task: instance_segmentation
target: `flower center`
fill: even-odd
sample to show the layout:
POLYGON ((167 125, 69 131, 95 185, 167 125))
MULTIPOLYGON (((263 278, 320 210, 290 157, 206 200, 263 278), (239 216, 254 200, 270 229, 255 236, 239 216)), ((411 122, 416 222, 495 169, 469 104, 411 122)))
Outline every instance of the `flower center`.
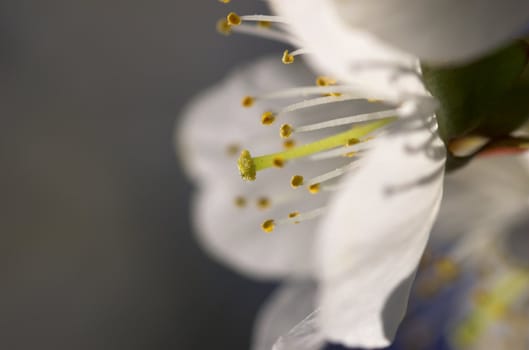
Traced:
MULTIPOLYGON (((331 77, 321 76, 316 78, 315 85, 296 87, 264 94, 244 96, 241 101, 242 108, 250 108, 266 103, 268 108, 260 112, 260 124, 267 128, 277 123, 280 124, 279 135, 283 140, 283 150, 256 156, 236 143, 229 144, 226 149, 230 155, 240 152, 237 164, 242 179, 254 182, 257 178, 257 173, 271 168, 282 169, 280 174, 287 173, 283 181, 290 189, 276 196, 269 194, 265 197, 257 197, 257 209, 276 211, 279 205, 288 204, 283 218, 266 218, 261 225, 263 232, 270 233, 283 224, 296 224, 319 217, 325 210, 325 200, 329 193, 340 189, 339 178, 359 165, 358 161, 369 146, 369 141, 386 126, 409 113, 406 106, 385 101, 385 96, 359 85, 343 84, 331 77), (299 124, 286 120, 294 111, 297 117, 302 111, 317 108, 330 107, 319 120, 299 124), (334 106, 341 103, 358 112, 351 115, 336 116, 334 106), (280 99, 298 99, 297 101, 279 109, 269 109, 272 100, 277 107, 280 99), (303 206, 304 210, 292 210, 294 205, 303 206), (307 191, 295 191, 303 187, 307 191)), ((284 43, 297 49, 283 51, 281 58, 282 64, 291 65, 296 63, 296 56, 310 54, 288 31, 288 23, 282 17, 261 15, 239 15, 231 11, 227 16, 219 21, 217 25, 218 31, 227 35, 235 32, 248 34, 284 43)), ((242 209, 247 206, 248 198, 237 196, 234 201, 235 206, 242 209)), ((258 139, 252 139, 252 143, 260 143, 258 139)))
MULTIPOLYGON (((305 204, 313 201, 301 199, 308 194, 310 199, 323 192, 332 192, 340 189, 339 178, 358 166, 357 160, 361 158, 362 153, 367 150, 369 141, 386 126, 406 114, 407 107, 401 106, 393 107, 373 97, 363 98, 359 87, 337 84, 333 79, 326 77, 316 77, 316 86, 297 87, 256 96, 245 96, 240 103, 243 108, 250 108, 264 102, 268 104, 272 100, 295 97, 304 99, 286 106, 276 111, 266 110, 260 114, 260 123, 265 127, 272 125, 278 120, 285 119, 294 112, 298 118, 306 110, 310 110, 316 107, 329 107, 325 115, 335 111, 334 104, 346 103, 349 109, 358 110, 357 114, 334 118, 326 116, 320 118, 325 120, 298 126, 293 123, 283 123, 279 128, 279 137, 284 139, 283 150, 253 157, 249 150, 229 143, 227 150, 232 156, 235 150, 240 152, 237 164, 241 177, 247 181, 256 181, 258 172, 269 169, 290 169, 290 165, 297 166, 308 160, 307 172, 287 175, 284 180, 293 191, 305 187, 307 192, 286 192, 281 194, 280 198, 261 198, 257 200, 257 207, 261 210, 268 210, 280 204, 299 204, 302 200, 305 204), (311 141, 298 144, 294 141, 293 136, 310 137, 311 141), (320 95, 317 97, 305 99, 311 95, 320 95), (308 172, 316 173, 308 177, 308 172), (372 110, 367 113, 359 113, 359 112, 372 110)), ((296 224, 317 218, 325 212, 325 206, 320 206, 305 211, 289 210, 283 219, 266 218, 261 225, 261 229, 268 234, 278 227, 287 224, 296 224)), ((245 198, 235 197, 235 205, 240 208, 244 208, 247 202, 245 198)))

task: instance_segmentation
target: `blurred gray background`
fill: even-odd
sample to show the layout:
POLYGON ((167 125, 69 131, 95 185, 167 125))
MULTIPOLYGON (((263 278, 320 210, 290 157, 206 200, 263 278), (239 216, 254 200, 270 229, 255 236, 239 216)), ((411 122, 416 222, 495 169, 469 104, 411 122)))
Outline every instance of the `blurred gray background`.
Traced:
POLYGON ((223 76, 228 69, 263 53, 282 49, 262 40, 240 36, 222 37, 215 32, 215 22, 232 8, 241 13, 263 12, 263 1, 234 0, 229 7, 214 0, 13 0, 0 2, 0 88, 1 136, 0 349, 247 349, 254 313, 271 286, 256 284, 235 275, 210 260, 196 245, 188 219, 191 185, 183 176, 175 157, 172 144, 173 126, 178 113, 191 96, 223 76))

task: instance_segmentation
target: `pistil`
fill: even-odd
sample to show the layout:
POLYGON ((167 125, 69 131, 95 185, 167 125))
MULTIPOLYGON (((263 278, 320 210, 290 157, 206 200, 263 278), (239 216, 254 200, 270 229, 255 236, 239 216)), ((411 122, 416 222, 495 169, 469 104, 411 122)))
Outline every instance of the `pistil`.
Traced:
POLYGON ((355 127, 347 131, 310 143, 289 149, 282 152, 256 157, 252 157, 248 150, 242 151, 238 161, 238 165, 241 176, 244 180, 255 181, 257 172, 271 167, 276 167, 279 161, 281 165, 290 160, 306 157, 316 153, 332 149, 337 147, 346 146, 351 139, 359 139, 375 131, 396 120, 396 116, 379 120, 355 127))

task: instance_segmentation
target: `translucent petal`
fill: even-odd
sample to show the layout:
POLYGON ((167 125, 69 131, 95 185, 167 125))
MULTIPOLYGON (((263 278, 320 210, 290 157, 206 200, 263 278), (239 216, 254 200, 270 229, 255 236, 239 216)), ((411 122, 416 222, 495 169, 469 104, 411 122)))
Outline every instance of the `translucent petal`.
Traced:
POLYGON ((371 348, 389 345, 405 312, 410 288, 419 262, 438 211, 442 196, 444 163, 444 148, 438 137, 423 126, 412 128, 407 119, 395 124, 388 134, 380 137, 377 144, 364 165, 355 173, 348 176, 344 183, 344 190, 334 198, 330 206, 329 214, 322 223, 317 243, 319 255, 318 271, 321 282, 320 306, 322 331, 331 340, 345 345, 371 348))
MULTIPOLYGON (((273 346, 279 338, 287 334, 299 323, 314 311, 316 298, 316 285, 312 282, 291 282, 278 288, 261 309, 256 322, 252 350, 271 350, 273 346)), ((321 335, 315 335, 321 341, 321 335)))
POLYGON ((519 210, 529 205, 529 175, 524 166, 523 157, 517 156, 495 156, 475 159, 470 164, 455 172, 447 175, 445 179, 445 192, 438 219, 433 230, 435 239, 444 240, 456 238, 474 232, 479 235, 480 228, 495 226, 500 227, 506 225, 519 210))
POLYGON ((529 0, 492 0, 488 1, 476 0, 376 0, 329 0, 324 2, 335 8, 335 14, 352 28, 368 30, 381 39, 408 52, 412 52, 423 60, 440 63, 450 63, 472 60, 510 40, 521 36, 529 23, 529 0))

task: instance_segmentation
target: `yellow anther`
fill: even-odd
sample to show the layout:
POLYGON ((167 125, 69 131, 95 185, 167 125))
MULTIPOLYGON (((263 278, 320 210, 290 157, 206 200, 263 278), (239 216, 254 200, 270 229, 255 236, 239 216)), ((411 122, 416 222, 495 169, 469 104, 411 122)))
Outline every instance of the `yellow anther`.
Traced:
POLYGON ((283 64, 290 64, 294 63, 295 59, 293 55, 290 54, 288 50, 285 50, 283 53, 282 60, 283 64))
POLYGON ((227 4, 231 2, 231 0, 217 0, 222 3, 227 4))
POLYGON ((251 96, 246 96, 242 99, 241 103, 243 107, 248 108, 252 107, 255 101, 255 98, 251 96))
POLYGON ((348 139, 346 143, 346 146, 352 146, 357 144, 360 143, 360 140, 356 138, 350 138, 352 139, 348 139))
POLYGON ((235 205, 239 208, 244 208, 246 206, 247 202, 245 198, 241 196, 237 196, 234 201, 235 205))
POLYGON ((328 77, 322 76, 320 76, 316 78, 316 85, 319 86, 327 86, 336 84, 336 80, 333 79, 328 77))
POLYGON ((350 158, 355 157, 357 154, 357 152, 353 151, 349 152, 348 152, 344 154, 343 153, 343 157, 350 158))
POLYGON ((280 128, 280 134, 281 138, 289 138, 292 134, 294 130, 292 126, 288 124, 282 124, 280 128))
POLYGON ((330 92, 332 93, 328 93, 326 96, 338 97, 342 96, 342 93, 336 92, 330 92))
POLYGON ((304 179, 304 177, 300 175, 295 175, 293 176, 292 176, 290 184, 291 184, 291 187, 295 189, 298 188, 303 185, 304 179))
POLYGON ((240 146, 236 144, 229 144, 231 145, 227 145, 226 149, 226 153, 230 156, 234 156, 238 154, 240 151, 240 146))
POLYGON ((240 155, 238 162, 238 166, 241 176, 245 180, 250 181, 254 181, 256 178, 256 167, 254 161, 251 156, 250 152, 247 150, 243 150, 240 155))
POLYGON ((289 213, 288 217, 292 219, 293 218, 297 217, 301 214, 297 211, 296 211, 289 213))
POLYGON ((320 192, 321 187, 320 183, 316 183, 309 186, 308 189, 311 194, 316 194, 320 192))
POLYGON ((259 21, 258 24, 259 27, 268 29, 269 28, 271 27, 271 22, 267 21, 259 21))
POLYGON ((271 202, 268 198, 264 197, 262 197, 257 200, 257 205, 259 209, 263 210, 267 209, 271 206, 271 202))
POLYGON ((441 258, 443 259, 438 260, 434 263, 434 267, 436 272, 442 280, 447 281, 451 281, 458 277, 459 271, 458 266, 452 260, 445 258, 441 258))
POLYGON ((237 26, 241 24, 242 22, 242 20, 240 16, 234 12, 230 12, 227 16, 226 19, 229 25, 233 26, 237 26))
POLYGON ((216 24, 216 31, 224 35, 228 35, 231 34, 232 30, 231 26, 226 19, 222 18, 224 19, 219 19, 216 24))
POLYGON ((268 112, 264 112, 261 117, 261 123, 268 126, 273 124, 276 118, 276 116, 272 113, 274 112, 266 111, 268 112))
POLYGON ((274 230, 275 226, 275 221, 271 219, 264 221, 261 225, 262 230, 266 233, 270 233, 274 230))
POLYGON ((274 158, 273 161, 273 166, 279 168, 283 168, 285 164, 285 160, 281 157, 277 156, 279 157, 274 158))
POLYGON ((285 140, 283 143, 284 150, 285 149, 290 149, 294 147, 295 147, 295 141, 290 139, 291 140, 285 140))

